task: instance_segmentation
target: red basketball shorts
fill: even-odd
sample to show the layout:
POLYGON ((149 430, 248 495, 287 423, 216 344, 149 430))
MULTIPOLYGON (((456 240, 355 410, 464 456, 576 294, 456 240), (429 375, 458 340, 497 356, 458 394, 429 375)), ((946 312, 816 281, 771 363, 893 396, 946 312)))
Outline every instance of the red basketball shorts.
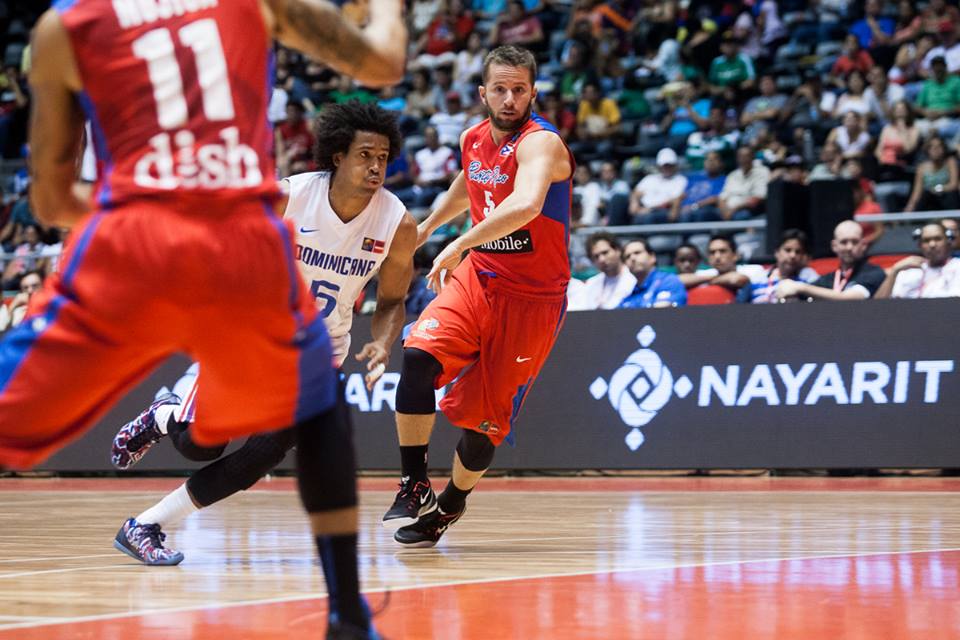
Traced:
POLYGON ((200 387, 192 436, 199 445, 212 445, 251 433, 282 428, 328 410, 335 402, 337 385, 329 338, 295 266, 291 243, 292 231, 263 201, 246 201, 187 211, 156 203, 131 204, 91 215, 73 231, 59 274, 49 278, 42 292, 32 300, 26 319, 0 342, 0 465, 19 469, 34 465, 79 436, 129 389, 174 352, 182 352, 201 363, 205 381, 200 387))
POLYGON ((404 344, 408 348, 418 348, 433 355, 443 366, 442 374, 433 383, 438 389, 452 382, 452 386, 440 403, 441 410, 454 425, 484 433, 498 446, 505 438, 512 442, 512 427, 527 394, 550 352, 562 325, 566 309, 566 298, 529 292, 518 292, 492 274, 477 273, 468 257, 456 270, 440 294, 428 305, 412 328, 404 344))

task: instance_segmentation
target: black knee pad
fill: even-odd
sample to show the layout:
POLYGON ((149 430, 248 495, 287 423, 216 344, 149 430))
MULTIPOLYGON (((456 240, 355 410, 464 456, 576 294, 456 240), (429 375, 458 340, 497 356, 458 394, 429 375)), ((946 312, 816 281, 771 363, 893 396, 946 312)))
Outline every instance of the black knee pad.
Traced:
POLYGON ((434 386, 435 382, 442 372, 442 366, 434 356, 422 350, 414 348, 404 348, 401 376, 396 391, 396 409, 399 413, 419 415, 435 414, 436 399, 434 386))
POLYGON ((456 450, 460 461, 467 470, 477 472, 486 470, 490 465, 496 452, 496 447, 486 435, 469 429, 463 429, 456 450))
POLYGON ((208 506, 240 491, 248 489, 282 462, 286 454, 295 444, 296 434, 294 428, 281 431, 258 435, 250 437, 241 448, 195 472, 187 481, 187 488, 191 496, 202 506, 208 506))
POLYGON ((189 460, 200 462, 206 462, 218 459, 224 452, 226 445, 222 445, 211 447, 203 447, 194 443, 191 437, 190 422, 176 422, 172 420, 168 424, 168 435, 171 442, 180 454, 189 460))
POLYGON ((355 462, 350 414, 343 396, 343 389, 341 385, 337 404, 330 411, 305 421, 297 425, 297 454, 298 484, 303 505, 308 513, 317 513, 356 506, 357 502, 355 462))

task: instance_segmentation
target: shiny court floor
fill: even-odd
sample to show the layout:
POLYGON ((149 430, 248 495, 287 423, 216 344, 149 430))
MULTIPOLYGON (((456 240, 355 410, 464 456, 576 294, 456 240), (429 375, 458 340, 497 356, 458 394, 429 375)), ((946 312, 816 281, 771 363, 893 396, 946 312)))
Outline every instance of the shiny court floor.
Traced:
MULTIPOLYGON (((489 480, 470 499, 468 512, 433 550, 401 550, 376 522, 393 495, 389 481, 363 481, 361 546, 364 587, 374 608, 387 605, 375 622, 387 638, 713 638, 870 638, 960 638, 960 481, 949 479, 674 479, 489 480)), ((125 517, 140 511, 179 480, 0 480, 0 640, 44 638, 143 639, 321 638, 325 612, 324 585, 291 481, 262 482, 256 489, 191 517, 166 541, 187 555, 179 568, 142 567, 112 549, 112 538, 125 517)))

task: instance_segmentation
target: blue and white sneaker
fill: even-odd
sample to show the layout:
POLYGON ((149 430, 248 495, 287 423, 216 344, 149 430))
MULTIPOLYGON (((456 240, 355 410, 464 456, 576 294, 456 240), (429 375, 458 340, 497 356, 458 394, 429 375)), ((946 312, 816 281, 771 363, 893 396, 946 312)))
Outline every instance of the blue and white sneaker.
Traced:
POLYGON ((155 443, 162 439, 165 434, 157 427, 155 416, 156 410, 161 406, 181 403, 180 397, 172 393, 167 393, 155 400, 149 407, 133 420, 124 425, 118 432, 113 441, 111 451, 111 462, 117 468, 123 470, 128 469, 137 463, 155 443))
POLYGON ((176 565, 183 561, 184 557, 181 552, 165 548, 162 544, 166 537, 159 524, 140 524, 133 518, 129 518, 115 536, 114 547, 129 556, 147 565, 156 566, 171 566, 176 565))

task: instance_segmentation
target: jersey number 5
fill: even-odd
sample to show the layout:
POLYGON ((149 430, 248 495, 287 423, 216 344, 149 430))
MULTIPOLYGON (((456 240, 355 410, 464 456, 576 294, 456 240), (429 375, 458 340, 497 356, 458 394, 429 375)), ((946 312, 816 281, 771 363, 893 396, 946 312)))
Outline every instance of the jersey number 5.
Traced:
POLYGON ((325 302, 325 306, 318 312, 323 319, 327 317, 335 310, 337 303, 337 295, 340 290, 340 286, 325 280, 314 280, 311 285, 311 294, 319 301, 321 300, 325 302))
POLYGON ((497 206, 493 199, 493 194, 489 191, 484 191, 485 201, 485 206, 483 209, 483 218, 487 218, 493 211, 497 206))
MULTIPOLYGON (((224 52, 216 21, 208 18, 192 22, 179 29, 177 33, 181 44, 191 49, 195 60, 202 97, 204 116, 211 121, 225 121, 234 119, 235 113, 224 52)), ((146 33, 132 43, 134 55, 146 62, 161 128, 168 130, 186 126, 188 119, 188 109, 184 93, 182 76, 170 30, 166 28, 159 28, 146 33)))

